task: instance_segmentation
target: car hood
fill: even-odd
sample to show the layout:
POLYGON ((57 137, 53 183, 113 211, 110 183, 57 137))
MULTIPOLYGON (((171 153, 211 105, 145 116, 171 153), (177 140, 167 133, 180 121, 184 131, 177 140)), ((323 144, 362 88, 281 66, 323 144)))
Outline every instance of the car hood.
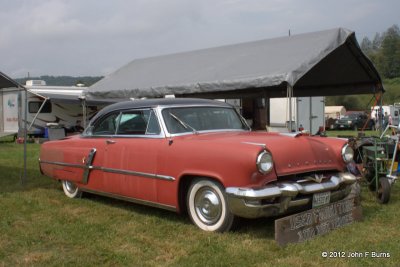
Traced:
POLYGON ((274 162, 276 174, 280 176, 309 172, 325 170, 336 170, 341 171, 345 167, 341 155, 341 150, 346 141, 343 139, 314 136, 309 136, 290 134, 271 133, 261 132, 226 132, 222 133, 204 133, 193 135, 185 136, 186 140, 207 141, 208 149, 214 142, 220 145, 225 144, 228 146, 235 146, 239 152, 245 146, 253 146, 259 151, 266 149, 271 152, 274 162))

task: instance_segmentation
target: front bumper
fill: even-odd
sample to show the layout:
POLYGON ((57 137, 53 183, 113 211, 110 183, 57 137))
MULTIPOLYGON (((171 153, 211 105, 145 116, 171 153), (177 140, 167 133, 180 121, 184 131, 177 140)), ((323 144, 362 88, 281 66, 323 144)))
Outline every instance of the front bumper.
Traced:
MULTIPOLYGON (((254 218, 274 216, 284 214, 295 208, 310 208, 313 194, 322 192, 331 191, 330 202, 334 202, 344 198, 350 193, 352 184, 358 180, 352 173, 339 173, 325 180, 320 183, 314 182, 301 182, 278 182, 272 185, 268 185, 259 189, 232 187, 226 188, 227 199, 231 212, 238 216, 246 218, 254 218)), ((304 177, 306 181, 308 177, 304 177)))

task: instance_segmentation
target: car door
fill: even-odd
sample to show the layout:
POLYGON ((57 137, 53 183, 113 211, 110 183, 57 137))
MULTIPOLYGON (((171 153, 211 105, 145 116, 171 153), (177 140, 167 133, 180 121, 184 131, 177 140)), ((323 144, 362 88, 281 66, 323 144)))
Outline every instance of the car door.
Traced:
POLYGON ((104 167, 107 166, 107 151, 114 138, 117 128, 120 116, 119 110, 108 114, 101 118, 91 126, 84 137, 86 144, 96 149, 92 164, 92 168, 90 171, 86 188, 94 191, 108 193, 117 193, 115 181, 116 175, 104 172, 104 167))
POLYGON ((104 160, 104 179, 107 184, 113 193, 127 197, 146 201, 155 202, 157 198, 156 194, 157 184, 157 157, 160 144, 162 140, 161 131, 157 117, 152 109, 135 109, 121 112, 116 133, 113 137, 106 140, 106 154, 104 160))

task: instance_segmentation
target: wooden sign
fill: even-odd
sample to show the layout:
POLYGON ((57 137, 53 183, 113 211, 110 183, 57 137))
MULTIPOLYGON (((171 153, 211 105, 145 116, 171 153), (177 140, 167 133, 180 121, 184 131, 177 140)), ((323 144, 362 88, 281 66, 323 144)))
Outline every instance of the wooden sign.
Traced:
POLYGON ((288 243, 296 243, 305 241, 327 233, 333 230, 349 224, 355 221, 360 221, 362 218, 362 209, 356 198, 352 198, 343 200, 324 206, 312 209, 275 220, 275 239, 278 244, 282 246, 288 243))

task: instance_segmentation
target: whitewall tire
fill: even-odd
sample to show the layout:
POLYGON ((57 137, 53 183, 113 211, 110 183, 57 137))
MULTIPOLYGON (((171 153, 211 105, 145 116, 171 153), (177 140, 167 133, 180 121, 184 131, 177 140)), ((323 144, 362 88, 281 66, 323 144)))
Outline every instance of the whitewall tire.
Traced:
POLYGON ((187 195, 187 207, 189 215, 193 223, 200 228, 205 231, 218 232, 222 232, 230 230, 236 217, 230 212, 226 199, 223 186, 219 183, 208 179, 195 179, 189 188, 187 195))
POLYGON ((74 183, 69 181, 63 180, 62 183, 63 190, 66 196, 70 198, 79 198, 82 196, 82 192, 74 183))

